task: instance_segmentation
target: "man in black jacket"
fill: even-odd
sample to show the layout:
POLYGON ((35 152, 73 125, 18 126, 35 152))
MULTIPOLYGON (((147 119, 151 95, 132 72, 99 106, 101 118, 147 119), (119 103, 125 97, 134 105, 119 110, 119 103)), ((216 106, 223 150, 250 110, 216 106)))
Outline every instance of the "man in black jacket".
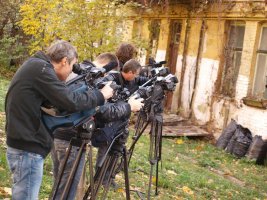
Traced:
POLYGON ((104 101, 112 96, 113 92, 109 85, 105 87, 100 91, 96 90, 92 90, 84 92, 72 92, 65 85, 64 81, 71 72, 73 64, 77 62, 77 53, 75 48, 69 43, 65 41, 59 41, 49 47, 46 54, 42 52, 38 52, 32 57, 27 60, 18 70, 11 81, 6 97, 5 105, 6 117, 7 151, 7 158, 9 166, 13 176, 12 199, 38 199, 38 195, 42 179, 44 159, 50 151, 53 142, 50 134, 46 129, 41 119, 41 105, 47 101, 59 108, 67 111, 72 112, 88 109, 104 104, 104 101))
MULTIPOLYGON (((123 66, 123 67, 120 72, 114 71, 111 72, 106 75, 103 79, 99 80, 99 82, 114 81, 116 82, 116 84, 128 89, 131 95, 132 94, 140 87, 138 86, 140 86, 149 80, 149 78, 139 76, 140 70, 141 70, 141 66, 137 60, 133 59, 129 59, 123 66)), ((107 145, 102 145, 98 150, 96 166, 98 167, 98 166, 100 162, 103 158, 105 154, 108 147, 107 145)), ((114 177, 112 177, 111 184, 111 186, 116 188, 117 186, 114 180, 114 177)), ((125 116, 124 120, 128 120, 130 118, 125 116)), ((104 181, 104 185, 107 184, 106 179, 104 181)), ((126 143, 127 138, 126 136, 125 141, 126 143)), ((135 110, 137 111, 141 110, 139 109, 140 110, 135 110)))
POLYGON ((149 78, 148 77, 140 76, 139 75, 141 68, 141 64, 140 66, 139 62, 134 59, 130 59, 130 60, 126 62, 123 66, 122 70, 120 72, 116 71, 113 71, 107 74, 101 81, 105 82, 106 81, 115 81, 117 85, 121 85, 123 87, 127 88, 131 94, 135 92, 139 87, 140 86, 149 80, 149 78))
MULTIPOLYGON (((128 119, 130 117, 131 111, 139 111, 143 104, 141 99, 130 98, 128 102, 111 103, 107 103, 99 107, 96 116, 95 114, 97 128, 103 128, 107 123, 117 121, 128 119)), ((59 170, 62 166, 69 143, 72 137, 76 137, 77 133, 72 127, 60 127, 55 130, 54 135, 54 148, 52 153, 54 180, 58 177, 59 170)), ((55 199, 59 199, 61 198, 72 168, 75 160, 78 154, 79 146, 73 146, 67 162, 56 194, 55 195, 55 199)), ((72 182, 68 196, 68 200, 74 200, 76 193, 78 184, 83 171, 84 166, 85 162, 85 153, 83 153, 77 170, 74 178, 72 182)), ((111 62, 118 62, 117 58, 114 54, 108 53, 103 53, 96 57, 93 63, 96 67, 102 67, 111 62)), ((98 134, 98 138, 94 138, 94 144, 102 141, 105 143, 109 142, 106 140, 111 140, 115 133, 114 134, 111 130, 106 136, 98 134)), ((75 77, 72 73, 71 78, 75 77)))

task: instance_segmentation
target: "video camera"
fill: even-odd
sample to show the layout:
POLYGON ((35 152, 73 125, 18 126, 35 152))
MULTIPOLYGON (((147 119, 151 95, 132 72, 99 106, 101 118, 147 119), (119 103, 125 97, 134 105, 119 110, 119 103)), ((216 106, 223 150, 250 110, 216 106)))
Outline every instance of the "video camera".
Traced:
MULTIPOLYGON (((113 96, 109 99, 108 98, 108 102, 113 103, 114 103, 121 100, 124 101, 126 101, 131 94, 129 90, 128 89, 121 86, 122 85, 117 85, 115 81, 112 81, 110 85, 110 86, 114 91, 114 92, 113 96)), ((104 82, 98 81, 99 82, 95 83, 96 88, 100 89, 104 87, 107 83, 108 82, 104 82)))
POLYGON ((142 67, 140 73, 141 76, 149 77, 160 76, 164 76, 170 73, 168 68, 161 66, 167 63, 168 62, 164 61, 156 62, 153 57, 149 58, 149 64, 145 66, 142 67))
MULTIPOLYGON (((151 69, 153 75, 152 76, 146 83, 139 87, 139 89, 132 95, 135 95, 144 99, 144 106, 142 110, 143 111, 147 114, 151 112, 151 105, 154 104, 155 108, 152 109, 157 109, 158 111, 163 110, 163 108, 162 103, 165 96, 165 91, 174 91, 177 83, 178 83, 178 81, 177 77, 169 72, 168 68, 162 67, 158 67, 160 68, 155 68, 151 69)), ((163 62, 159 62, 162 63, 163 65, 163 62)))
MULTIPOLYGON (((52 106, 48 101, 43 106, 42 119, 47 129, 52 133, 56 128, 61 127, 72 127, 83 126, 84 122, 85 121, 96 113, 95 109, 91 109, 77 112, 73 113, 69 113, 65 111, 60 111, 52 106)), ((77 76, 66 83, 67 87, 71 90, 75 92, 80 91, 85 91, 97 89, 94 84, 94 81, 102 76, 107 72, 117 67, 118 62, 111 62, 101 68, 97 68, 94 64, 88 61, 81 62, 83 63, 73 65, 73 73, 79 74, 77 76)), ((113 83, 114 89, 116 87, 113 83)))
POLYGON ((112 70, 117 67, 118 63, 116 62, 111 62, 104 66, 100 68, 98 68, 91 62, 87 60, 86 60, 81 63, 72 65, 74 66, 72 71, 76 74, 78 74, 78 76, 71 80, 66 83, 67 85, 68 86, 80 80, 86 81, 85 82, 85 84, 89 86, 89 87, 94 86, 94 81, 99 78, 103 76, 106 73, 112 70))

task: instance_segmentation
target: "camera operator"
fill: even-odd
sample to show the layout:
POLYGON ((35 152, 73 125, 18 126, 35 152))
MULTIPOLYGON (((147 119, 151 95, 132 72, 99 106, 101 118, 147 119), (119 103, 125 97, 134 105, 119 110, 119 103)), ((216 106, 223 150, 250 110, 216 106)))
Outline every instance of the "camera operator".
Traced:
MULTIPOLYGON (((100 82, 111 81, 115 81, 117 85, 121 85, 123 87, 127 88, 131 94, 135 92, 138 88, 140 86, 149 80, 149 78, 145 77, 141 77, 140 78, 139 73, 141 69, 141 65, 136 60, 132 59, 130 59, 124 64, 122 69, 121 72, 113 71, 109 73, 102 79, 98 81, 100 82)), ((103 146, 98 149, 97 160, 96 164, 98 165, 101 160, 105 154, 106 150, 107 150, 108 146, 103 146)), ((114 176, 111 181, 111 186, 115 188, 117 187, 117 185, 114 180, 114 176)), ((128 117, 124 119, 128 120, 130 118, 128 117)), ((105 181, 104 179, 103 185, 105 185, 105 181)), ((141 110, 139 109, 140 110, 135 110, 137 111, 141 110)), ((127 140, 127 138, 124 139, 127 140)))
POLYGON ((99 82, 111 81, 115 81, 117 85, 119 85, 128 89, 131 94, 138 90, 139 86, 140 86, 149 80, 149 78, 148 77, 140 76, 139 75, 141 68, 141 66, 138 61, 134 60, 135 59, 131 59, 125 63, 121 71, 122 72, 112 71, 106 75, 103 79, 99 80, 99 82))
POLYGON ((132 59, 136 56, 137 52, 136 48, 132 44, 128 43, 121 43, 118 47, 115 54, 116 54, 117 57, 119 61, 119 68, 121 72, 122 69, 124 64, 131 59, 132 59))
POLYGON ((12 195, 12 199, 38 199, 38 195, 42 179, 43 171, 43 165, 44 159, 50 151, 53 141, 52 137, 45 127, 41 119, 41 105, 47 101, 61 109, 72 112, 88 109, 104 104, 105 99, 110 98, 113 94, 113 89, 107 86, 100 91, 96 90, 92 90, 85 92, 73 92, 69 90, 63 82, 72 71, 73 64, 77 62, 78 55, 75 48, 69 43, 65 41, 59 41, 49 47, 46 53, 40 51, 23 63, 16 73, 11 81, 6 97, 5 105, 6 117, 7 151, 7 159, 13 178, 12 195))
MULTIPOLYGON (((99 107, 98 112, 96 116, 96 122, 97 126, 101 126, 105 125, 99 121, 109 119, 109 121, 117 121, 125 118, 129 118, 131 111, 138 111, 143 106, 142 99, 129 98, 128 103, 124 102, 114 103, 107 103, 104 105, 99 107)), ((70 139, 76 135, 76 131, 70 128, 63 127, 57 129, 54 133, 54 151, 52 151, 52 158, 54 166, 54 178, 56 179, 58 175, 58 171, 60 168, 60 166, 63 162, 70 139)), ((73 146, 62 178, 56 195, 56 199, 60 198, 63 194, 63 191, 66 184, 75 159, 78 152, 79 147, 73 146)), ((78 184, 82 174, 85 162, 85 154, 83 153, 82 157, 73 181, 69 194, 68 199, 74 199, 76 194, 78 184)), ((118 61, 117 57, 113 54, 109 53, 101 53, 92 63, 97 67, 102 67, 111 62, 118 61)))

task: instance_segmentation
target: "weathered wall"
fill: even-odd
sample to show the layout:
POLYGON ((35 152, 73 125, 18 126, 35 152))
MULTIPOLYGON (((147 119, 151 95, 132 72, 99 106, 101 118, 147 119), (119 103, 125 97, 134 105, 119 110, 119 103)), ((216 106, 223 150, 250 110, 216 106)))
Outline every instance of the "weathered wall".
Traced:
POLYGON ((161 22, 160 32, 158 44, 158 49, 156 54, 156 58, 155 58, 157 62, 162 61, 166 59, 166 54, 168 46, 167 40, 168 42, 169 28, 169 20, 167 19, 162 19, 161 22))
MULTIPOLYGON (((241 2, 227 5, 221 5, 218 7, 210 7, 203 16, 206 21, 206 28, 203 40, 203 48, 200 55, 201 57, 198 67, 196 64, 199 46, 201 24, 202 20, 197 13, 189 14, 184 7, 174 6, 169 8, 169 15, 158 12, 159 13, 157 17, 162 19, 161 23, 158 50, 156 56, 157 61, 165 60, 168 47, 169 27, 169 19, 179 19, 183 21, 180 45, 177 57, 176 75, 180 81, 182 72, 184 70, 183 79, 182 83, 177 84, 172 103, 172 111, 178 111, 183 117, 192 119, 199 124, 209 124, 215 129, 222 129, 232 118, 245 127, 249 128, 254 135, 263 135, 267 140, 267 111, 260 109, 247 106, 243 104, 242 98, 250 95, 255 67, 255 53, 257 48, 259 35, 259 25, 266 19, 267 13, 266 7, 262 7, 263 3, 258 1, 253 3, 249 6, 247 2, 241 2), (224 25, 226 20, 243 20, 246 24, 243 49, 240 69, 236 86, 236 96, 232 98, 221 95, 216 86, 217 82, 222 79, 223 58, 225 26, 224 25), (189 17, 190 28, 188 45, 185 47, 185 37, 186 22, 189 17), (198 74, 195 91, 193 87, 196 74, 198 74), (183 58, 183 54, 185 48, 187 48, 186 58, 183 58), (218 15, 214 10, 218 9, 222 12, 218 15), (181 104, 178 105, 179 98, 181 98, 181 104), (180 85, 182 84, 181 91, 179 91, 180 85)), ((149 14, 144 18, 149 19, 149 14)))
POLYGON ((258 39, 257 35, 259 23, 258 21, 246 21, 246 25, 244 41, 244 46, 242 54, 242 59, 241 63, 240 70, 237 82, 237 88, 236 99, 238 106, 238 108, 234 113, 231 109, 230 113, 237 121, 237 122, 246 127, 250 129, 254 135, 263 135, 267 140, 267 111, 247 106, 242 103, 242 98, 247 96, 249 93, 249 88, 251 88, 252 79, 250 74, 254 71, 255 61, 255 55, 256 49, 258 45, 258 39))

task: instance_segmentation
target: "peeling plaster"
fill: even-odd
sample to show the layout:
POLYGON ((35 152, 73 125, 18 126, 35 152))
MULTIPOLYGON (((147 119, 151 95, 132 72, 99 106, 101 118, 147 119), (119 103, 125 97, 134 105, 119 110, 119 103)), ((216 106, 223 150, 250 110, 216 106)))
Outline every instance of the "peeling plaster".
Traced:
POLYGON ((156 62, 164 61, 166 58, 166 50, 157 50, 156 56, 155 61, 156 59, 156 62))
POLYGON ((203 124, 207 123, 210 119, 210 114, 211 116, 210 109, 208 109, 205 113, 201 112, 204 110, 199 110, 199 106, 202 105, 206 105, 206 109, 207 108, 211 106, 211 97, 213 93, 215 87, 215 83, 217 78, 217 74, 219 66, 219 61, 210 59, 203 58, 201 62, 199 73, 199 79, 197 83, 195 100, 193 104, 193 110, 195 118, 202 124, 203 124))

